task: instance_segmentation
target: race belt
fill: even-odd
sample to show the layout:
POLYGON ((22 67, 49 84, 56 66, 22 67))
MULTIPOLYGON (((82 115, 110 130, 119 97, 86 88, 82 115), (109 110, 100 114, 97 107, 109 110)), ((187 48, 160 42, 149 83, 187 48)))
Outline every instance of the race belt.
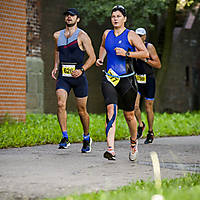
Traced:
POLYGON ((119 75, 115 72, 115 71, 110 68, 106 74, 106 77, 109 82, 114 86, 115 86, 119 83, 120 79, 121 78, 115 77, 119 75), (109 76, 112 75, 114 76, 109 76), (111 75, 108 75, 109 74, 111 75))
POLYGON ((141 74, 139 75, 137 74, 135 75, 136 77, 137 82, 142 84, 146 84, 146 74, 141 74))
POLYGON ((76 69, 76 63, 65 63, 67 64, 63 63, 62 64, 62 76, 67 77, 72 77, 71 73, 76 69))

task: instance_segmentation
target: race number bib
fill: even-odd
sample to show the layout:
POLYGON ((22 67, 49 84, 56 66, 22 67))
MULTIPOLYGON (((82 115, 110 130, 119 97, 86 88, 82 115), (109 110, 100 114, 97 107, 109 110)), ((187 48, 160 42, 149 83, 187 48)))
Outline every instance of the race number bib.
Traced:
MULTIPOLYGON (((106 76, 107 80, 111 83, 112 83, 113 86, 115 86, 119 83, 120 79, 121 78, 114 77, 107 75, 106 76)), ((115 71, 110 68, 108 71, 109 74, 116 76, 118 76, 117 72, 116 74, 115 71)))
POLYGON ((137 82, 142 84, 146 84, 146 74, 140 75, 136 74, 136 78, 137 82))
POLYGON ((76 64, 74 63, 70 63, 68 64, 62 64, 62 76, 67 77, 72 77, 71 73, 76 69, 76 64))

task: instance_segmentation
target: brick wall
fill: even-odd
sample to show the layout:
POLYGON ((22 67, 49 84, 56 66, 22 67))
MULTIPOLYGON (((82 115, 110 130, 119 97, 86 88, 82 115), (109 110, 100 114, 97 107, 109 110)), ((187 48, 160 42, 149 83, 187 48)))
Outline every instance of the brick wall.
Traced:
POLYGON ((26 115, 26 0, 1 0, 0 3, 0 121, 2 121, 6 114, 13 118, 19 120, 25 121, 26 115))
POLYGON ((27 1, 26 6, 27 4, 27 38, 26 43, 27 41, 27 48, 26 54, 27 56, 36 57, 41 57, 41 47, 40 28, 40 12, 39 14, 40 6, 40 0, 25 0, 27 1))

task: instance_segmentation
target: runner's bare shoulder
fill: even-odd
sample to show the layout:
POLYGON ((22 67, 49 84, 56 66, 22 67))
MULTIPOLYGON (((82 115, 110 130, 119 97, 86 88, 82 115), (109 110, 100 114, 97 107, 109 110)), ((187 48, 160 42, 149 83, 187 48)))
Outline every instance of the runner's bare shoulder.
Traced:
POLYGON ((59 36, 60 32, 61 31, 56 31, 53 35, 54 39, 56 39, 57 40, 59 36))

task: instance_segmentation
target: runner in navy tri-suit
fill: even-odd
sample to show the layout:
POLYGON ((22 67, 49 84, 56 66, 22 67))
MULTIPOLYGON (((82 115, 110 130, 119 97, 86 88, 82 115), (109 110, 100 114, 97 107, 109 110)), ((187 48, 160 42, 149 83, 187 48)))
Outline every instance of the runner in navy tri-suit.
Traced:
POLYGON ((54 33, 54 38, 56 43, 55 48, 55 61, 54 67, 52 71, 52 76, 55 80, 57 79, 56 85, 57 105, 58 108, 57 113, 58 119, 63 136, 59 145, 59 149, 63 149, 67 148, 70 144, 68 139, 67 126, 67 120, 66 103, 71 90, 73 89, 76 99, 78 111, 83 128, 84 133, 83 136, 83 146, 81 150, 84 153, 91 151, 91 146, 92 140, 89 134, 89 117, 86 106, 87 102, 88 92, 88 82, 85 73, 85 71, 91 67, 94 63, 96 59, 93 47, 90 39, 88 35, 82 30, 77 27, 77 24, 80 20, 80 16, 78 11, 74 8, 69 8, 64 14, 65 18, 66 28, 62 30, 58 31, 54 33), (83 63, 85 51, 88 56, 88 58, 85 63, 83 63), (58 78, 55 76, 58 70, 58 78))

